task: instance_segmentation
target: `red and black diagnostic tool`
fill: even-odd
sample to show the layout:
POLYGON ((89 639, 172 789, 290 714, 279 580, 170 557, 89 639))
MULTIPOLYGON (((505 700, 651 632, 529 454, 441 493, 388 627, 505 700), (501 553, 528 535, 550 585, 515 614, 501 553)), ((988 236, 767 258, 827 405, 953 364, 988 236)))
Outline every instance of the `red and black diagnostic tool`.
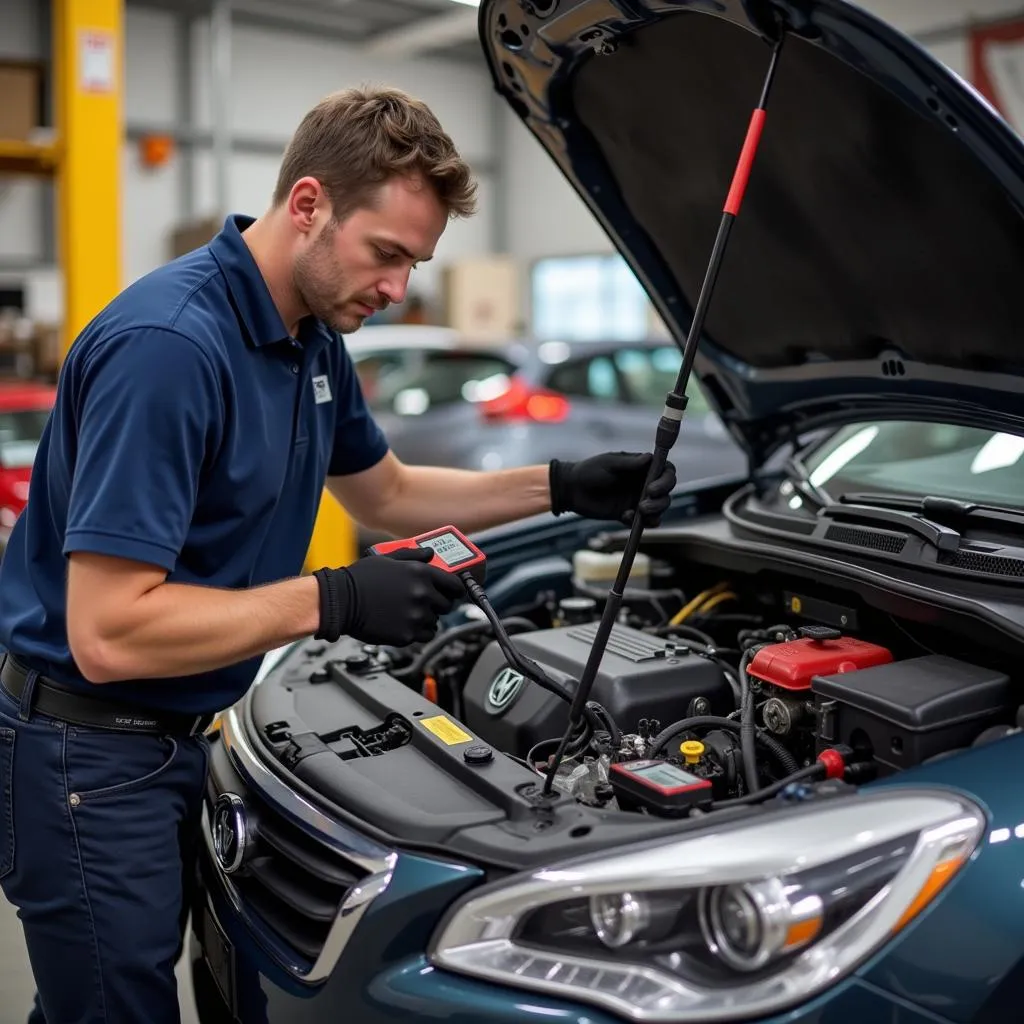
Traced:
MULTIPOLYGON (((387 555, 403 549, 429 548, 434 552, 429 564, 460 578, 471 601, 483 612, 508 663, 526 678, 568 703, 572 703, 574 691, 567 684, 554 679, 539 665, 516 649, 509 634, 483 589, 486 572, 486 555, 455 526, 449 525, 413 537, 383 542, 371 546, 367 553, 375 555, 387 555)), ((589 704, 584 707, 583 714, 591 731, 603 728, 602 722, 589 704)))
POLYGON ((685 815, 691 808, 712 803, 712 784, 710 780, 699 777, 667 761, 659 760, 638 760, 610 764, 609 769, 609 780, 620 806, 626 805, 647 808, 663 816, 685 815))
POLYGON ((463 576, 467 573, 482 587, 486 574, 486 555, 454 526, 449 525, 413 537, 383 542, 370 546, 370 553, 377 555, 387 555, 402 549, 429 548, 435 553, 429 564, 453 575, 463 576))

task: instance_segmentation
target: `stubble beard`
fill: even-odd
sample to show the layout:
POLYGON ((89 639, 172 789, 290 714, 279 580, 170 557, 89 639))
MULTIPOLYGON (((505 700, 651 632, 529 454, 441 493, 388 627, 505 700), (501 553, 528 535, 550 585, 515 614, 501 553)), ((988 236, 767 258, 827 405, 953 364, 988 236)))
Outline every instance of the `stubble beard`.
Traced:
POLYGON ((364 317, 344 314, 336 301, 338 295, 345 296, 345 304, 349 301, 345 279, 332 248, 334 229, 328 229, 321 234, 311 248, 297 257, 293 272, 294 285, 303 304, 313 317, 326 325, 333 331, 340 334, 351 334, 362 325, 364 317))

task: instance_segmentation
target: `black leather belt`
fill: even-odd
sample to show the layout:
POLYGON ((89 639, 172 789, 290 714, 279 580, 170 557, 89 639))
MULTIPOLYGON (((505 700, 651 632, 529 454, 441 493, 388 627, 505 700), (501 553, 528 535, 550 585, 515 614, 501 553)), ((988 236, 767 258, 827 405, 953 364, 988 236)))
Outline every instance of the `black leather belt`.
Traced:
MULTIPOLYGON (((66 689, 47 677, 38 676, 31 708, 42 714, 71 724, 114 731, 168 735, 194 735, 204 731, 212 721, 213 715, 187 715, 141 708, 66 689)), ((5 653, 0 670, 0 683, 15 701, 20 701, 27 678, 27 670, 10 655, 5 653)))

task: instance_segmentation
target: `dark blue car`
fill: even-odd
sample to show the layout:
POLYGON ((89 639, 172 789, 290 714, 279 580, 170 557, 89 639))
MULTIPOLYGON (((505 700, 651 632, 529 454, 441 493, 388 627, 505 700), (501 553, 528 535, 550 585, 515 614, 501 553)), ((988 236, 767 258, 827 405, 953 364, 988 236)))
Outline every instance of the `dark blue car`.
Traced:
POLYGON ((1024 796, 1016 782, 1024 754, 1024 357, 1024 307, 1016 291, 1024 271, 1024 144, 970 88, 903 36, 844 0, 482 0, 479 32, 496 86, 588 203, 646 286, 676 338, 685 339, 748 121, 777 40, 785 34, 760 147, 693 364, 704 391, 749 461, 749 472, 681 483, 664 524, 646 532, 586 701, 569 717, 627 535, 618 525, 542 517, 472 538, 487 557, 486 601, 466 602, 428 645, 399 650, 306 641, 277 654, 249 695, 223 716, 213 748, 192 929, 192 973, 201 1021, 507 1024, 757 1021, 773 1024, 1006 1024, 1024 1016, 1024 796))

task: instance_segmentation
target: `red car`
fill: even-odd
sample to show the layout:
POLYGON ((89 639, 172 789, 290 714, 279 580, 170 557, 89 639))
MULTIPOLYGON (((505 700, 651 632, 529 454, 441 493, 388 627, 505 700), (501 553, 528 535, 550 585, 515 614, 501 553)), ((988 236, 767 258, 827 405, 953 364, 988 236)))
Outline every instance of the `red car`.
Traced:
POLYGON ((0 381, 0 551, 4 550, 13 525, 28 501, 30 475, 40 438, 55 401, 56 387, 29 381, 0 381))

